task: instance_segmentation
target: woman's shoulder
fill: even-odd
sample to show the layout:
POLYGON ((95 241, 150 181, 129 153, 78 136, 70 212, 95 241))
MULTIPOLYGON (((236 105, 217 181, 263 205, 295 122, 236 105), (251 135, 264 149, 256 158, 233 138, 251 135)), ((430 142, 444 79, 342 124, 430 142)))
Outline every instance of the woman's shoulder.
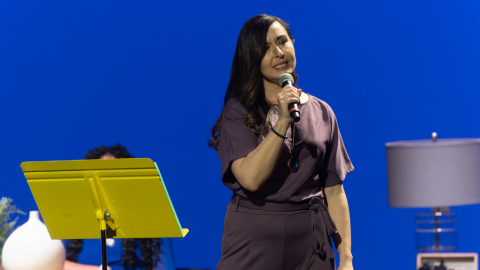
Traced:
POLYGON ((329 104, 325 101, 318 98, 310 94, 309 95, 309 100, 308 102, 310 103, 309 107, 311 107, 315 110, 319 110, 319 112, 325 112, 330 116, 334 116, 334 114, 333 110, 329 104))
POLYGON ((222 114, 227 118, 237 118, 242 117, 244 118, 247 114, 248 116, 248 112, 245 108, 241 103, 239 99, 235 97, 231 97, 227 102, 224 107, 222 114))

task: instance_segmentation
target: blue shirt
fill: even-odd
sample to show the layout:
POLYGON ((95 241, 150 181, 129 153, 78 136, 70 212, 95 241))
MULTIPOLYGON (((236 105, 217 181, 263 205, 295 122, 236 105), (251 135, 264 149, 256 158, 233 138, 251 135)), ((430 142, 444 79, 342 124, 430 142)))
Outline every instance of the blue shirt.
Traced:
MULTIPOLYGON (((96 265, 100 266, 102 264, 101 253, 101 239, 83 239, 82 251, 79 254, 77 263, 91 265, 96 265)), ((155 267, 156 270, 175 270, 173 258, 172 243, 172 239, 168 238, 162 238, 161 248, 160 261, 155 267)), ((123 270, 121 259, 123 252, 121 239, 115 239, 115 245, 112 247, 107 246, 107 264, 114 270, 123 270)), ((140 260, 141 256, 141 252, 138 244, 136 250, 138 268, 135 269, 140 269, 141 264, 140 260)), ((69 240, 62 240, 66 248, 69 240)))

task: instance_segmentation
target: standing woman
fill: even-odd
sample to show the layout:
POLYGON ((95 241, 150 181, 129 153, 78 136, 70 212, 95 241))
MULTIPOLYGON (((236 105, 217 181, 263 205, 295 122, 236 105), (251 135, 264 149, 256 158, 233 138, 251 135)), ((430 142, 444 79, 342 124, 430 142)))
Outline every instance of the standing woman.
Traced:
POLYGON ((217 266, 219 270, 238 270, 242 269, 257 270, 294 270, 315 269, 326 270, 335 269, 334 255, 330 238, 332 237, 340 257, 339 270, 353 270, 351 248, 350 223, 348 205, 342 183, 346 175, 354 169, 345 148, 334 113, 327 103, 292 86, 281 87, 278 80, 283 73, 290 73, 296 81, 297 77, 295 71, 296 61, 293 41, 288 24, 275 16, 259 15, 247 20, 240 32, 233 61, 230 80, 225 96, 223 112, 213 127, 209 145, 218 151, 221 165, 223 183, 233 191, 231 202, 227 207, 221 248, 222 256, 217 266), (302 120, 294 124, 289 114, 288 104, 298 102, 302 120))

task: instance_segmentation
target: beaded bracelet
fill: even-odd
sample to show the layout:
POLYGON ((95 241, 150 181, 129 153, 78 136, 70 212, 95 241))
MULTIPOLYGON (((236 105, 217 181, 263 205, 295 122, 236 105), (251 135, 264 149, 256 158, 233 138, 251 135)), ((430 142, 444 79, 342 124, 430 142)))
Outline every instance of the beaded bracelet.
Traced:
POLYGON ((270 129, 271 129, 272 132, 281 138, 284 139, 284 140, 288 138, 288 136, 284 136, 280 134, 274 130, 273 125, 272 125, 270 129))

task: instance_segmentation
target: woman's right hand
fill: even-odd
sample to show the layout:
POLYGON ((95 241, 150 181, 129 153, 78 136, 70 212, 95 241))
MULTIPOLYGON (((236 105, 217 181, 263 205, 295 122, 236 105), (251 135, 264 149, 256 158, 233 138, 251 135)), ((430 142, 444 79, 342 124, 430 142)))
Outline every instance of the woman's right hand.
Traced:
POLYGON ((288 104, 297 102, 296 103, 300 104, 300 96, 302 92, 302 90, 290 85, 286 85, 277 95, 277 101, 279 108, 280 115, 279 117, 279 121, 282 120, 290 122, 292 119, 290 116, 290 111, 289 113, 288 104))

